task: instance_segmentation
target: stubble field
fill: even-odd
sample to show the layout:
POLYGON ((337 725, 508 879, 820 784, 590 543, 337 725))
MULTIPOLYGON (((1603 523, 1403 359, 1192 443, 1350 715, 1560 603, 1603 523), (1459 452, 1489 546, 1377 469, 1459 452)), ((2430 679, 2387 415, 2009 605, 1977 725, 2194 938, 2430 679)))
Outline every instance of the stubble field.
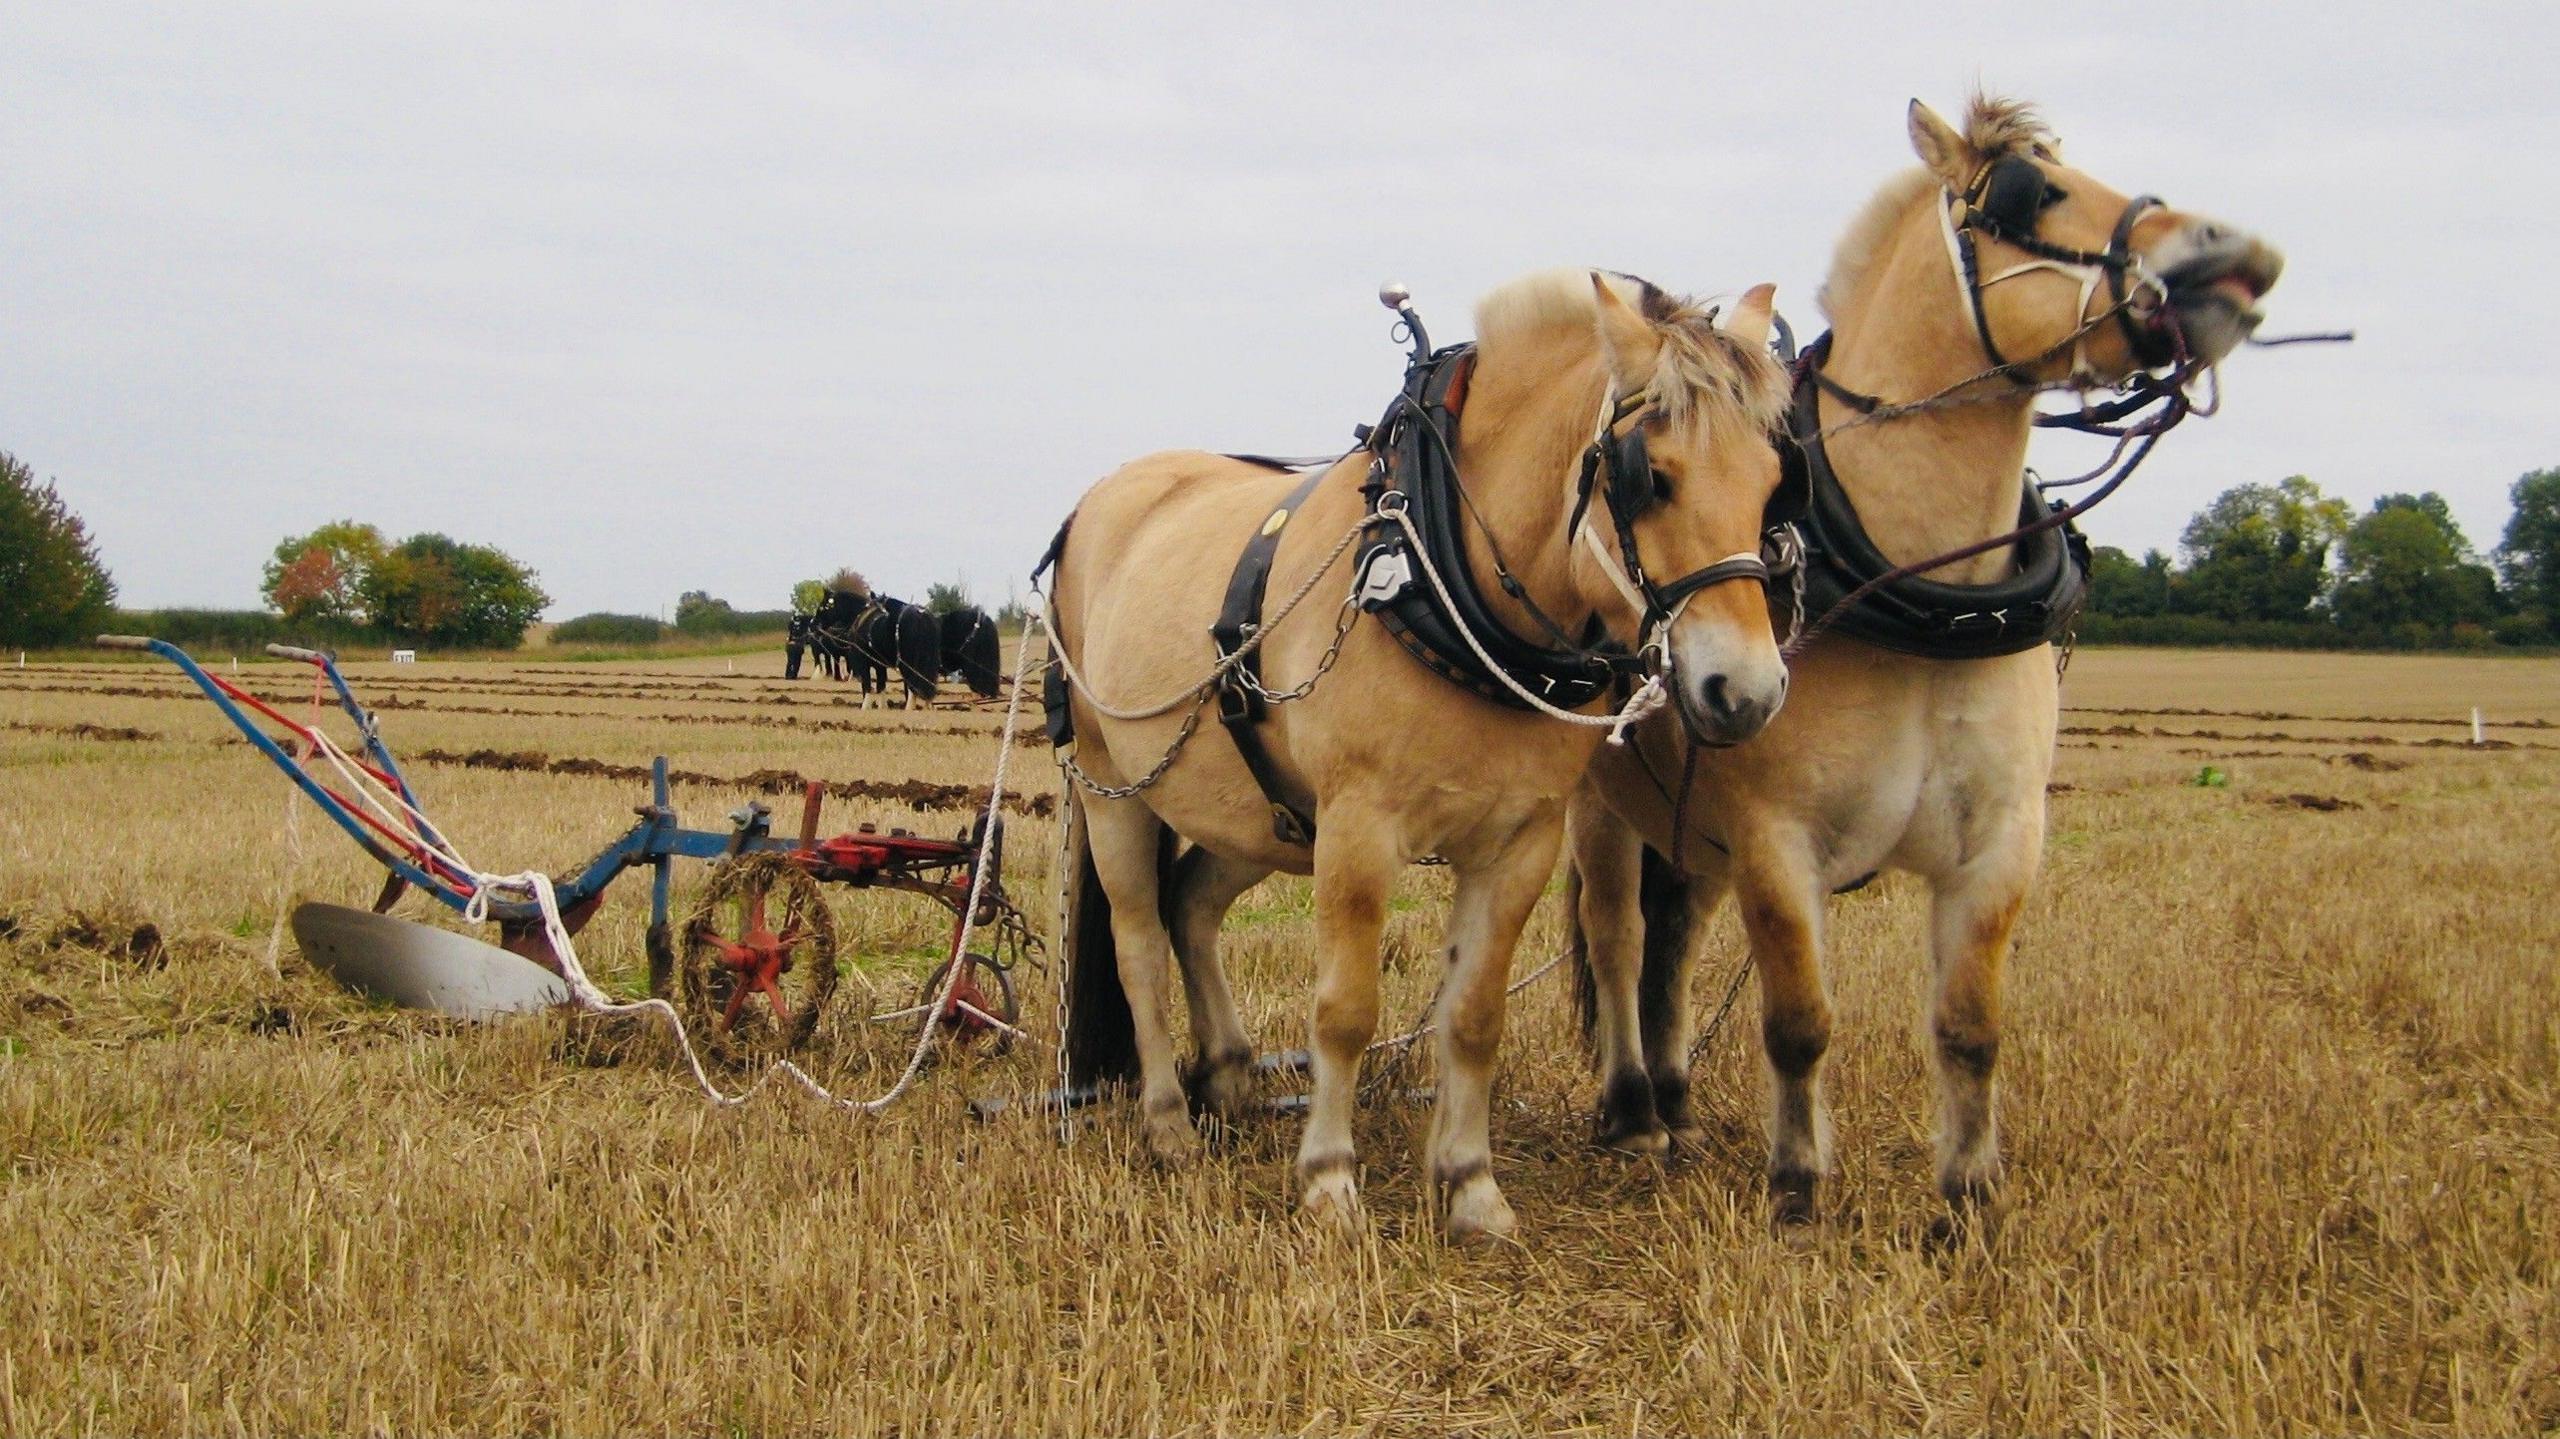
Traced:
MULTIPOLYGON (((1661 1166, 1591 1151, 1588 1082, 1560 974, 1517 997, 1497 1091, 1496 1168, 1524 1224, 1518 1246, 1455 1250, 1435 1233, 1412 1156, 1427 1110, 1380 1103, 1360 1123, 1371 1232, 1355 1243, 1305 1231, 1290 1215, 1293 1118, 1228 1132, 1193 1170, 1161 1174, 1136 1157, 1127 1112, 974 1124, 961 1102, 1052 1083, 1050 978, 1026 973, 1033 1047, 942 1062, 887 1116, 851 1119, 778 1092, 733 1113, 707 1109, 654 1045, 615 1046, 557 1018, 472 1029, 358 1002, 269 939, 295 897, 366 903, 376 873, 164 666, 61 661, 0 674, 0 1431, 1058 1432, 1931 1430, 2503 1433, 2560 1427, 2560 1016, 2551 999, 2560 938, 2560 663, 2093 650, 2071 670, 2045 877, 2021 927, 2000 1076, 2011 1182, 1987 1244, 1932 1252, 1928 1084, 1916 1035, 1924 896, 1895 878, 1833 904, 1831 1093, 1841 1169, 1813 1235, 1772 1237, 1758 1188, 1761 1075, 1752 998, 1700 1061, 1706 1147, 1661 1166), (2488 711, 2492 747, 2467 745, 2471 705, 2488 711)), ((804 775, 885 787, 830 801, 828 832, 868 819, 951 833, 959 809, 908 810, 894 783, 985 784, 997 717, 863 713, 764 655, 674 663, 357 666, 356 678, 444 828, 484 867, 569 867, 626 824, 651 754, 693 773, 676 802, 694 826, 804 775)), ((921 900, 835 894, 854 965, 811 1067, 841 1090, 876 1093, 905 1059, 904 1032, 858 1022, 866 984, 903 1003, 932 962, 941 916, 921 900)), ((1275 880, 1238 908, 1228 951, 1260 1045, 1298 1044, 1310 916, 1303 882, 1275 880)), ((1415 870, 1390 925, 1388 1012, 1400 1031, 1431 991, 1445 882, 1415 870)), ((609 989, 640 991, 646 881, 619 885, 580 950, 609 989)), ((1047 930, 1055 823, 1015 815, 1007 882, 1047 930)), ((246 666, 261 693, 306 703, 306 670, 246 666)), ((1698 982, 1720 992, 1739 940, 1724 918, 1698 982)), ((1551 897, 1519 959, 1524 974, 1559 947, 1551 897)), ((1035 798, 1057 783, 1036 746, 1015 767, 1035 798)))

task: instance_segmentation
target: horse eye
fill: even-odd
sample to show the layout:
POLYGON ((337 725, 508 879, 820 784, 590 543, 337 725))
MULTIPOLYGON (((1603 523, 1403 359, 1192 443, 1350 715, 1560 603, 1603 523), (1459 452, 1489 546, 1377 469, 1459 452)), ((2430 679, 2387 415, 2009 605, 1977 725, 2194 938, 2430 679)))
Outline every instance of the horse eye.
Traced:
POLYGON ((1659 502, 1667 502, 1671 498, 1673 490, 1672 479, 1657 468, 1652 474, 1654 498, 1659 502))
POLYGON ((2038 200, 2037 207, 2039 213, 2051 209, 2068 198, 2067 191, 2048 182, 2038 200))

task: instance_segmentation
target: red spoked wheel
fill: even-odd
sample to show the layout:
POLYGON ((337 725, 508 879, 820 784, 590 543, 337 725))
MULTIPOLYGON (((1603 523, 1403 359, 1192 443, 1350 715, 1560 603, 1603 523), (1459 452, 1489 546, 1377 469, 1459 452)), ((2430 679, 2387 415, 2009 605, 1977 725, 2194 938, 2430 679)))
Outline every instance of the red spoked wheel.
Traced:
POLYGON ((716 866, 696 908, 683 925, 677 1001, 698 1041, 713 1054, 735 1063, 785 1055, 804 1046, 814 1034, 839 980, 835 929, 819 883, 784 854, 762 854, 729 859, 716 866))
MULTIPOLYGON (((961 957, 964 968, 945 1010, 936 1019, 954 1040, 966 1044, 985 1039, 995 1054, 1007 1053, 1014 1039, 1010 1027, 1019 1027, 1020 1010, 1008 970, 986 955, 972 952, 961 957), (986 1022, 991 1018, 1005 1027, 986 1022)), ((940 998, 953 963, 945 960, 924 983, 916 1003, 928 1012, 940 998)))

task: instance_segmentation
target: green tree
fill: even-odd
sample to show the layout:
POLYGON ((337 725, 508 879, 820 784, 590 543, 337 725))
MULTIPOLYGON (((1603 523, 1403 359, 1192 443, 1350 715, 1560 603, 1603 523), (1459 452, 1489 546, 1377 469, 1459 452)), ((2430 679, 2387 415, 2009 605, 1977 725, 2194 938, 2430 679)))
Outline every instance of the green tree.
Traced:
POLYGON ((2509 599, 2516 609, 2538 615, 2545 624, 2560 618, 2560 469, 2545 468, 2520 476, 2509 491, 2513 509, 2495 557, 2509 599))
POLYGON ((926 609, 937 615, 947 614, 973 604, 964 579, 957 582, 939 582, 929 585, 925 602, 926 609))
POLYGON ((735 612, 732 605, 701 590, 686 591, 680 596, 675 609, 675 628, 688 634, 709 634, 726 632, 733 628, 735 612))
POLYGON ((791 608, 794 614, 805 615, 815 615, 824 603, 827 586, 821 581, 813 579, 799 582, 793 586, 791 593, 791 608))
POLYGON ((82 522, 63 503, 53 482, 37 485, 32 470, 9 453, 0 450, 0 644, 18 647, 62 645, 85 638, 100 629, 114 604, 115 589, 82 522))
POLYGON ((2099 546, 2092 553, 2090 608, 2093 614, 2128 617, 2145 617, 2168 613, 2173 574, 2170 558, 2158 549, 2149 550, 2139 563, 2118 547, 2099 546))
POLYGON ((2275 485, 2244 484, 2226 491, 2190 521, 2180 543, 2186 566, 2173 591, 2175 610, 2230 620, 2298 620, 2308 618, 2327 586, 2329 550, 2342 538, 2354 515, 2346 502, 2326 496, 2305 476, 2292 476, 2275 485))
POLYGON ((359 588, 361 601, 375 625, 435 644, 510 649, 520 644, 525 630, 550 601, 530 569, 493 547, 460 543, 444 535, 431 533, 410 537, 388 551, 370 570, 359 588))
POLYGON ((353 620, 359 615, 364 578, 385 553, 385 540, 376 527, 347 519, 323 524, 308 534, 288 537, 279 543, 265 568, 262 594, 269 606, 292 620, 353 620))
POLYGON ((2436 634, 2458 624, 2485 624, 2497 615, 2495 577, 2473 555, 2445 499, 2435 492, 2385 495, 2346 532, 2342 547, 2342 570, 2332 607, 2339 621, 2352 627, 2403 630, 2414 625, 2436 634))

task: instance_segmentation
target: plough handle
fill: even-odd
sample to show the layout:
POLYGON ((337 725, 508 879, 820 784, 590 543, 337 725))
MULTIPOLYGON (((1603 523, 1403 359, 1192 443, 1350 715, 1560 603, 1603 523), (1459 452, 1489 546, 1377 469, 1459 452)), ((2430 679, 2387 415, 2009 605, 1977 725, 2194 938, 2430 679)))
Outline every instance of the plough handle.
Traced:
POLYGON ((95 637, 95 644, 101 647, 118 649, 148 650, 154 642, 150 637, 129 635, 101 634, 95 637))
POLYGON ((270 643, 264 647, 265 653, 276 658, 314 664, 322 663, 330 658, 326 653, 307 648, 276 643, 270 643))

